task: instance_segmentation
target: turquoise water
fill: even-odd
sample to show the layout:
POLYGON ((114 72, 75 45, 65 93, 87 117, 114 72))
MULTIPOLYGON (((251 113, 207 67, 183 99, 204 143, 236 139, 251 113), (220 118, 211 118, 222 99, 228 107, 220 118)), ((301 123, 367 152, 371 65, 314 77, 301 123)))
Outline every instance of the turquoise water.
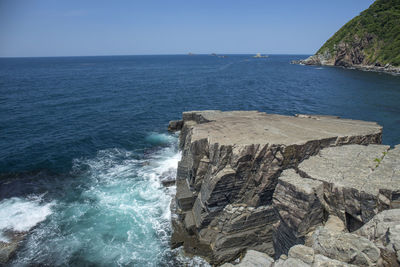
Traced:
POLYGON ((178 119, 184 110, 212 109, 233 110, 240 109, 292 115, 296 113, 331 114, 348 118, 377 121, 384 126, 383 143, 393 145, 400 143, 400 77, 335 68, 291 65, 290 60, 305 56, 271 56, 266 59, 254 59, 247 54, 220 58, 209 56, 140 56, 0 59, 0 241, 7 242, 6 231, 30 231, 9 266, 174 266, 203 264, 200 259, 185 258, 178 250, 173 251, 168 248, 171 231, 169 205, 175 189, 161 187, 161 180, 174 175, 180 155, 177 149, 177 136, 166 133, 169 120, 178 119))

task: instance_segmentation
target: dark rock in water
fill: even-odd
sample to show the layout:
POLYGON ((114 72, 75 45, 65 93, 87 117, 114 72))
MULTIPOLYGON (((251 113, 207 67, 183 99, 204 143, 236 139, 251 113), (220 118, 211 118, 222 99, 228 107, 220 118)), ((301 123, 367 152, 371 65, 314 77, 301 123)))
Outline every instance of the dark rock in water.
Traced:
POLYGON ((168 131, 172 132, 179 131, 181 130, 183 125, 183 121, 181 120, 174 120, 176 121, 171 121, 169 122, 168 131))
POLYGON ((172 180, 162 180, 161 182, 164 187, 169 187, 175 185, 176 180, 174 179, 172 180))
POLYGON ((322 192, 323 182, 306 181, 302 184, 296 184, 296 176, 280 182, 292 188, 281 188, 288 191, 279 193, 282 211, 294 212, 294 215, 277 212, 273 204, 273 196, 281 175, 285 169, 295 168, 306 159, 318 154, 323 148, 353 144, 380 144, 382 129, 377 123, 342 119, 336 117, 324 116, 299 115, 295 117, 267 114, 254 111, 234 111, 230 112, 212 111, 184 112, 179 146, 182 151, 182 158, 178 165, 177 176, 177 191, 172 211, 172 223, 173 227, 172 244, 175 247, 183 245, 186 252, 204 256, 213 264, 220 264, 234 259, 247 249, 254 249, 274 256, 273 234, 279 223, 283 223, 289 237, 294 236, 299 238, 299 242, 304 242, 306 233, 324 222, 325 214, 325 205, 315 194, 322 192), (293 203, 297 198, 301 198, 303 202, 293 203), (292 200, 283 200, 285 196, 292 200))
POLYGON ((169 170, 161 174, 160 179, 163 186, 168 187, 174 185, 175 185, 176 177, 176 170, 174 168, 170 168, 169 170))
POLYGON ((4 242, 0 241, 0 265, 5 264, 14 256, 14 254, 18 247, 20 242, 24 239, 27 234, 27 232, 19 232, 11 231, 12 230, 6 232, 2 234, 7 238, 9 242, 4 242))

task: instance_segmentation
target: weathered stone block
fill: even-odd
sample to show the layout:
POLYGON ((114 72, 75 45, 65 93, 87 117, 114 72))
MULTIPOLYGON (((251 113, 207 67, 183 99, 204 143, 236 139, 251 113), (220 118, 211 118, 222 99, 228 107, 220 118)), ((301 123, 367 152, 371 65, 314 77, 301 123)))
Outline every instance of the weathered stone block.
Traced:
POLYGON ((380 250, 376 247, 374 243, 365 238, 355 234, 331 231, 319 226, 312 236, 312 247, 316 253, 324 255, 330 258, 353 264, 360 266, 376 266, 380 258, 380 250))
POLYGON ((302 162, 298 167, 299 172, 304 177, 308 177, 323 182, 324 186, 324 195, 321 201, 327 213, 335 215, 345 222, 347 227, 351 231, 356 230, 371 219, 375 215, 379 212, 390 207, 395 207, 397 202, 397 194, 400 188, 400 171, 396 171, 400 165, 399 149, 395 149, 389 150, 389 146, 377 145, 370 145, 366 146, 354 145, 347 145, 349 146, 327 148, 320 151, 318 155, 310 158, 302 162))
POLYGON ((186 180, 178 180, 176 181, 177 187, 176 196, 176 200, 180 209, 184 211, 190 210, 191 209, 193 205, 194 199, 193 193, 190 191, 189 186, 186 180))
POLYGON ((276 211, 279 215, 280 222, 275 230, 274 245, 276 249, 277 257, 281 254, 287 254, 289 248, 296 244, 304 242, 305 235, 323 223, 324 210, 321 201, 323 194, 323 183, 312 179, 302 178, 292 169, 288 169, 283 172, 280 177, 273 198, 273 205, 276 211))

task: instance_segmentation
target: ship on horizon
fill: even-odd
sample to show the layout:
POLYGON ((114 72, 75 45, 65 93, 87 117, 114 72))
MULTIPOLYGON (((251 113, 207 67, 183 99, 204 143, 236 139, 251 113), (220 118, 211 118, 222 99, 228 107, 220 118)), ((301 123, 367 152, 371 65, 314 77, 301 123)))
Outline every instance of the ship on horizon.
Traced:
POLYGON ((252 57, 255 58, 266 58, 269 56, 267 55, 262 55, 259 53, 258 53, 254 56, 252 57))

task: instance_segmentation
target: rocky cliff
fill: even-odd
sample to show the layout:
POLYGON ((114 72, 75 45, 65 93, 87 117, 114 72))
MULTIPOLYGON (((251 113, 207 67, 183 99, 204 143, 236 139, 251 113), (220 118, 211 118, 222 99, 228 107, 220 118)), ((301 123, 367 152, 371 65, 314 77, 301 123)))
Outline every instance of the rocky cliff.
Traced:
POLYGON ((376 0, 371 6, 346 24, 337 32, 318 50, 316 54, 304 60, 293 62, 309 65, 326 65, 356 68, 367 70, 388 72, 396 74, 400 74, 400 0, 376 0))
MULTIPOLYGON (((343 224, 343 233, 354 232, 380 212, 398 206, 400 193, 399 150, 380 145, 382 129, 377 123, 342 119, 331 116, 311 116, 307 115, 285 116, 268 114, 252 111, 234 112, 208 111, 184 112, 182 120, 170 123, 169 130, 180 130, 180 147, 183 155, 178 167, 176 184, 177 188, 175 200, 171 203, 173 232, 172 247, 182 246, 188 254, 202 255, 215 265, 234 260, 246 250, 255 250, 276 258, 289 253, 290 248, 298 244, 304 245, 313 235, 333 236, 319 229, 327 224, 329 218, 333 216, 343 224)), ((376 265, 382 258, 379 251, 377 255, 368 255, 368 262, 376 265)), ((313 247, 321 256, 336 259, 321 248, 313 247)), ((360 263, 365 257, 353 262, 343 257, 336 260, 351 263, 360 263)), ((338 236, 339 240, 343 240, 349 236, 338 236)))
POLYGON ((223 267, 248 267, 252 266, 267 267, 338 267, 365 266, 385 266, 390 267, 399 266, 400 258, 399 248, 400 242, 400 209, 391 209, 380 213, 371 219, 372 220, 354 233, 348 233, 343 222, 337 217, 331 215, 325 225, 317 228, 307 239, 304 245, 295 245, 291 247, 287 254, 282 254, 279 259, 274 259, 263 253, 249 249, 237 265, 229 263, 224 264, 223 267))

